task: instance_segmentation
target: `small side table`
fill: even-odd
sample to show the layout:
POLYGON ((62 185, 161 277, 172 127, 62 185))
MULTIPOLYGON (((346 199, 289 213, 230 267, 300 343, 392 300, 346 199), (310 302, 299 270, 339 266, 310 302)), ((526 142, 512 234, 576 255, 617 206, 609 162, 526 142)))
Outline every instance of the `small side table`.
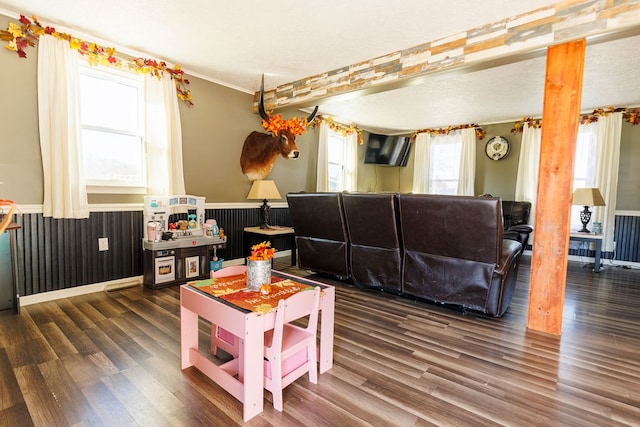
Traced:
MULTIPOLYGON (((279 238, 286 238, 290 239, 291 245, 291 265, 296 265, 297 259, 295 236, 295 231, 292 227, 280 226, 271 226, 267 229, 263 229, 258 226, 253 227, 244 227, 244 233, 243 240, 245 251, 245 255, 248 256, 251 251, 251 246, 265 240, 267 238, 274 241, 279 238)), ((272 242, 272 246, 275 247, 274 242, 272 242)))
POLYGON ((586 233, 574 232, 570 232, 570 240, 578 241, 583 242, 595 243, 596 247, 594 268, 593 271, 597 273, 600 272, 601 249, 602 249, 603 234, 586 233))

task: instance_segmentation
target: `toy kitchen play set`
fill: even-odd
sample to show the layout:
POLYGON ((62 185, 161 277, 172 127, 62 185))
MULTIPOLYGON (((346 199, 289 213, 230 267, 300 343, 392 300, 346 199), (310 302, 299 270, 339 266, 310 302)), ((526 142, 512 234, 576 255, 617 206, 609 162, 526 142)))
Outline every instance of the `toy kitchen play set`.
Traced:
POLYGON ((213 218, 205 221, 205 198, 187 195, 177 195, 175 196, 144 196, 144 239, 143 244, 144 254, 143 259, 144 273, 143 278, 144 286, 153 289, 157 289, 209 277, 211 260, 218 261, 217 250, 226 247, 226 239, 213 218))

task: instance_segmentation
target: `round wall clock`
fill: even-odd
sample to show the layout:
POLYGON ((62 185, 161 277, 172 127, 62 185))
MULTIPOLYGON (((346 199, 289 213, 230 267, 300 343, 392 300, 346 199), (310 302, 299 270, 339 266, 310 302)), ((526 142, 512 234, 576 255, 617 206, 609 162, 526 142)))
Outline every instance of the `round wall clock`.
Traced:
POLYGON ((504 138, 500 136, 495 136, 490 139, 487 143, 485 147, 485 152, 488 157, 493 160, 499 160, 507 156, 510 150, 510 145, 508 141, 504 138))

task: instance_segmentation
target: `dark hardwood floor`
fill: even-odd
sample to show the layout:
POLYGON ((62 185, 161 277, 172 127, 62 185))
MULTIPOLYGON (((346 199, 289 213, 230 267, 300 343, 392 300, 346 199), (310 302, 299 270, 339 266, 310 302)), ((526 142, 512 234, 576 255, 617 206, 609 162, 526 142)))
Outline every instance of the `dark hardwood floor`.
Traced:
MULTIPOLYGON (((610 266, 598 274, 576 262, 569 262, 562 337, 555 337, 529 331, 525 328, 528 292, 529 260, 526 256, 520 269, 516 294, 505 317, 495 319, 389 295, 360 290, 329 280, 337 286, 334 367, 312 385, 305 376, 284 390, 284 412, 274 411, 269 392, 265 392, 265 411, 246 424, 264 426, 597 426, 640 425, 640 271, 610 266)), ((243 424, 241 404, 194 368, 180 370, 179 335, 179 287, 153 291, 139 287, 88 295, 23 307, 20 316, 9 311, 0 312, 0 426, 222 426, 243 424)), ((201 321, 201 345, 206 349, 207 324, 201 321)), ((276 268, 287 269, 286 258, 277 261, 276 268)), ((305 276, 310 273, 289 269, 305 276)))

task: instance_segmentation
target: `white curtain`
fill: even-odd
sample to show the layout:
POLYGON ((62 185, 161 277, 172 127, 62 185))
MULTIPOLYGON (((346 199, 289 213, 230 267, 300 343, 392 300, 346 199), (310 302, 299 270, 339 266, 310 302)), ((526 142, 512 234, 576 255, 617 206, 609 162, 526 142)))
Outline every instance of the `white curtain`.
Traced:
POLYGON ((160 79, 147 73, 145 77, 145 101, 147 165, 147 194, 156 195, 162 195, 185 194, 182 152, 182 134, 178 103, 174 81, 167 75, 160 79))
POLYGON ((423 194, 428 193, 428 182, 430 158, 430 149, 431 135, 428 133, 425 132, 417 134, 414 142, 415 148, 414 163, 413 180, 412 193, 423 194))
POLYGON ((329 128, 323 121, 319 127, 319 137, 317 163, 317 174, 316 191, 320 192, 324 192, 328 191, 328 136, 329 128))
MULTIPOLYGON (((541 136, 541 128, 535 128, 526 124, 523 129, 517 175, 516 180, 515 201, 527 201, 531 203, 531 209, 529 219, 529 224, 535 224, 535 214, 538 178, 541 136)), ((533 242, 533 232, 530 238, 530 242, 533 242)))
POLYGON ((475 178, 476 150, 476 136, 474 128, 470 128, 461 130, 462 144, 458 182, 457 195, 474 196, 475 194, 474 186, 475 178))
POLYGON ((345 159, 345 191, 357 191, 357 168, 358 160, 357 156, 358 138, 358 134, 354 132, 346 136, 345 159))
POLYGON ((603 245, 602 250, 609 252, 614 250, 613 244, 615 220, 615 211, 617 199, 618 173, 619 168, 620 146, 622 122, 622 113, 620 112, 599 117, 597 124, 596 153, 596 170, 595 185, 600 191, 607 205, 603 207, 596 207, 594 210, 594 217, 602 219, 603 231, 603 245))
POLYGON ((81 147, 79 85, 79 73, 76 52, 70 49, 68 41, 57 39, 49 35, 41 35, 38 44, 38 64, 37 69, 39 129, 43 168, 44 197, 43 204, 44 216, 58 218, 89 218, 89 213, 86 189, 83 177, 83 164, 81 147))

